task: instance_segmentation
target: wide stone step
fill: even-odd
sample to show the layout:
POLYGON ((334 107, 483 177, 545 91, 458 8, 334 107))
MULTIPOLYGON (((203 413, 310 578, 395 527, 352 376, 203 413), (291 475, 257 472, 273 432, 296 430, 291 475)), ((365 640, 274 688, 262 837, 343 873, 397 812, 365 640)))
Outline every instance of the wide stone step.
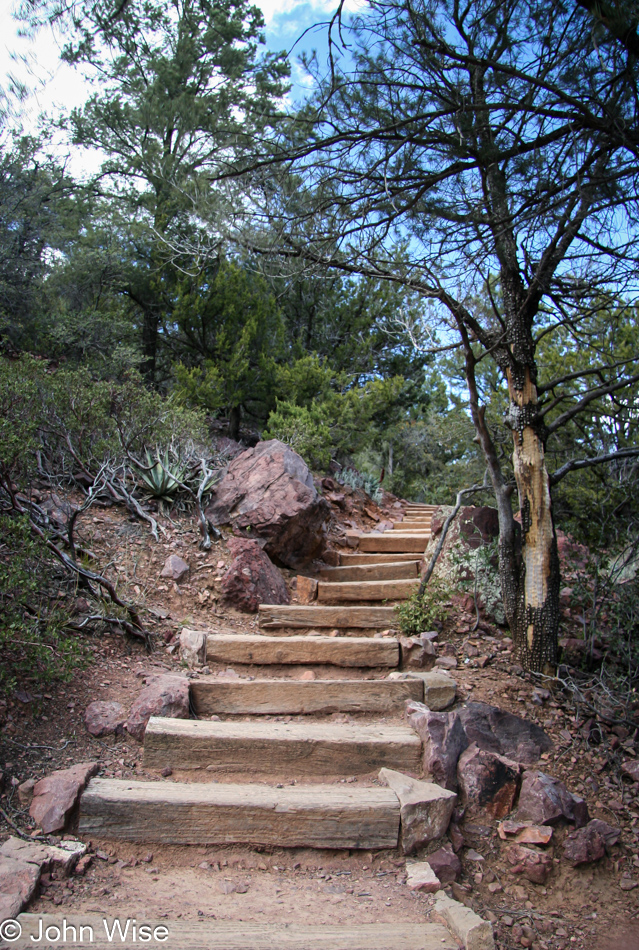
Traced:
POLYGON ((290 665, 327 664, 339 667, 357 668, 397 667, 399 661, 399 644, 395 638, 343 637, 309 637, 305 636, 273 637, 262 635, 220 635, 212 634, 207 637, 207 662, 266 665, 290 665))
POLYGON ((424 533, 416 534, 391 531, 385 533, 361 535, 358 542, 358 550, 364 552, 384 552, 413 553, 423 554, 430 538, 430 533, 424 533))
POLYGON ((395 848, 398 842, 400 814, 398 798, 390 789, 332 785, 286 786, 282 788, 255 784, 153 782, 93 778, 83 794, 80 805, 79 834, 106 838, 116 838, 136 842, 188 845, 219 844, 245 844, 284 847, 341 848, 395 848))
POLYGON ((390 552, 364 553, 355 552, 353 553, 346 553, 342 552, 339 556, 341 566, 382 564, 397 563, 404 563, 416 560, 416 553, 394 553, 390 552))
MULTIPOLYGON (((138 945, 169 950, 457 950, 458 944, 443 925, 429 922, 411 923, 338 924, 326 925, 254 923, 242 920, 223 921, 206 919, 183 920, 165 919, 137 920, 136 927, 146 923, 154 935, 159 927, 159 940, 138 945)), ((112 950, 115 943, 124 946, 138 946, 137 942, 121 943, 116 929, 116 939, 107 939, 115 920, 107 915, 74 914, 72 920, 65 914, 67 928, 74 926, 79 934, 79 927, 92 928, 83 932, 86 941, 77 946, 89 945, 94 950, 112 950), (107 919, 108 932, 103 923, 107 919)), ((18 918, 23 935, 10 945, 17 950, 31 950, 39 941, 40 927, 45 934, 49 927, 63 928, 63 915, 48 914, 44 915, 22 914, 18 918)), ((126 928, 126 920, 121 916, 116 919, 126 928)), ((70 936, 66 946, 76 946, 70 936)), ((131 937, 131 923, 127 936, 131 937)))
POLYGON ((325 603, 363 601, 387 601, 406 600, 412 595, 419 585, 419 580, 416 576, 414 579, 402 580, 358 581, 342 583, 319 581, 317 599, 319 603, 325 603))
POLYGON ((284 772, 292 777, 327 775, 352 775, 376 771, 383 767, 416 773, 420 769, 421 741, 409 727, 378 723, 370 725, 348 723, 320 722, 287 723, 271 721, 199 721, 151 717, 144 736, 144 764, 146 768, 199 769, 249 772, 267 774, 284 772))
POLYGON ((266 629, 279 627, 338 628, 386 629, 396 624, 397 616, 393 607, 339 607, 259 605, 259 627, 266 629))
POLYGON ((196 715, 202 717, 218 714, 239 715, 289 714, 294 715, 316 713, 349 712, 365 712, 384 713, 403 710, 406 700, 423 701, 423 681, 419 679, 402 681, 382 680, 323 680, 307 681, 285 680, 224 681, 214 678, 203 678, 191 681, 191 697, 196 715))
POLYGON ((404 532, 406 529, 415 530, 421 530, 425 533, 429 533, 431 524, 430 520, 426 521, 409 519, 401 522, 396 522, 393 526, 393 530, 404 532))
POLYGON ((406 561, 345 566, 324 569, 319 572, 320 579, 327 582, 342 581, 364 581, 410 579, 418 575, 420 561, 416 560, 406 561))

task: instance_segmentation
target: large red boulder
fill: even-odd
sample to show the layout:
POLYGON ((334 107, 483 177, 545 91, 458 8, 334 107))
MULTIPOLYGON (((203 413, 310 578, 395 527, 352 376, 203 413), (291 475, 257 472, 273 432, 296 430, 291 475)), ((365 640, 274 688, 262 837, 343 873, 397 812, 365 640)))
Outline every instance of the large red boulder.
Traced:
POLYGON ((213 525, 230 524, 264 540, 266 553, 290 568, 298 569, 320 555, 325 543, 324 526, 330 514, 330 506, 316 490, 311 472, 301 457, 279 440, 263 442, 241 454, 229 464, 222 479, 214 489, 212 500, 205 513, 213 525))
POLYGON ((256 612, 260 604, 288 604, 291 600, 281 572, 272 563, 258 541, 235 538, 229 541, 228 546, 235 558, 222 579, 221 588, 225 602, 245 612, 256 612))

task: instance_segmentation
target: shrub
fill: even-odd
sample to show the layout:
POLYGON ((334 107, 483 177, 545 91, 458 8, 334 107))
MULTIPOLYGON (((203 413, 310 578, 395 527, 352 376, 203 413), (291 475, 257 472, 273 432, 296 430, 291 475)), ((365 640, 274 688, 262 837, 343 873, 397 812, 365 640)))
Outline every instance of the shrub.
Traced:
POLYGON ((326 407, 313 406, 309 408, 278 400, 276 410, 270 413, 266 430, 262 436, 266 439, 278 439, 288 445, 303 458, 312 469, 325 471, 331 461, 331 438, 326 407))
POLYGON ((403 635, 414 636, 426 631, 443 622, 446 616, 444 604, 448 599, 449 591, 440 583, 431 580, 424 593, 420 598, 418 590, 407 600, 396 607, 399 627, 403 635))

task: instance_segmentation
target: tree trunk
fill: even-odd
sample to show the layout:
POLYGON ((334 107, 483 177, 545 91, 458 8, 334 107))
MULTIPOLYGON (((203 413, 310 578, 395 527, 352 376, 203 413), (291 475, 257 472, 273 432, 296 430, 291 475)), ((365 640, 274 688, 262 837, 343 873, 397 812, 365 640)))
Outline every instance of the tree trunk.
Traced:
POLYGON ((241 412, 241 406, 233 406, 229 412, 229 438, 230 438, 238 442, 240 434, 241 412))
POLYGON ((510 405, 510 421, 513 433, 513 463, 521 514, 521 559, 519 564, 512 564, 517 552, 504 551, 505 563, 500 565, 505 611, 513 636, 517 656, 524 669, 552 674, 556 666, 560 576, 556 535, 553 522, 549 480, 545 462, 544 444, 537 417, 537 389, 527 368, 521 380, 516 382, 512 372, 508 373, 510 405), (515 583, 514 568, 519 576, 515 583))

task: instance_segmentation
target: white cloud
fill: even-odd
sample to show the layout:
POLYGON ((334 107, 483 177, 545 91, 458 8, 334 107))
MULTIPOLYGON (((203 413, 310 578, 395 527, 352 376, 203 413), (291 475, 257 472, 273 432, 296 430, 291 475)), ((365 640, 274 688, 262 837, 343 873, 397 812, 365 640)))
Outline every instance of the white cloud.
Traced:
MULTIPOLYGON (((266 23, 269 27, 276 18, 294 13, 301 7, 306 7, 308 12, 316 15, 320 18, 332 14, 337 9, 338 3, 334 0, 257 0, 257 4, 263 11, 266 23)), ((346 0, 344 7, 345 12, 350 13, 363 8, 368 0, 346 0)))

